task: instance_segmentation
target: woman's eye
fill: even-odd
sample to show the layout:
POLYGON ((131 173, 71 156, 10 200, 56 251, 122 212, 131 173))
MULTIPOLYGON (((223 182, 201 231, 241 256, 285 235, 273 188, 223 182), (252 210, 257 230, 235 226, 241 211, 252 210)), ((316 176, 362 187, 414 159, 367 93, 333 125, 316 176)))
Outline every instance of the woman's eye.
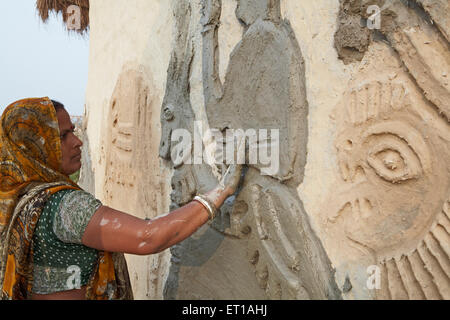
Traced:
POLYGON ((418 178, 422 173, 422 167, 419 159, 417 155, 414 151, 405 141, 398 137, 390 134, 375 137, 372 146, 369 150, 367 158, 368 163, 381 178, 393 183, 397 183, 409 180, 414 178, 418 178))
POLYGON ((73 134, 75 133, 75 129, 74 128, 69 132, 67 132, 62 135, 60 135, 61 140, 62 139, 65 139, 68 135, 69 133, 73 133, 73 134))

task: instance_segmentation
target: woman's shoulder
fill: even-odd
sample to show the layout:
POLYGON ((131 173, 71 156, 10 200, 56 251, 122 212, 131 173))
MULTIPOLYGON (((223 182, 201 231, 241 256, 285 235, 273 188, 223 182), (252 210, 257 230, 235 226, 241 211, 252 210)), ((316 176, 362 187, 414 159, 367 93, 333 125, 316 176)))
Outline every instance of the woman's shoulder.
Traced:
POLYGON ((63 190, 54 194, 55 197, 51 205, 54 211, 53 216, 53 230, 60 240, 66 242, 77 243, 81 244, 81 238, 89 222, 93 215, 103 204, 91 194, 83 190, 63 190))
POLYGON ((60 201, 60 208, 64 208, 69 209, 71 208, 76 210, 83 209, 83 207, 88 207, 101 205, 101 201, 96 198, 95 196, 90 193, 83 190, 75 190, 72 189, 68 190, 63 190, 55 193, 55 199, 60 201))
POLYGON ((99 201, 94 195, 81 189, 64 189, 56 192, 49 197, 49 201, 58 202, 58 203, 65 202, 70 202, 83 201, 81 202, 90 201, 95 201, 95 200, 99 201))

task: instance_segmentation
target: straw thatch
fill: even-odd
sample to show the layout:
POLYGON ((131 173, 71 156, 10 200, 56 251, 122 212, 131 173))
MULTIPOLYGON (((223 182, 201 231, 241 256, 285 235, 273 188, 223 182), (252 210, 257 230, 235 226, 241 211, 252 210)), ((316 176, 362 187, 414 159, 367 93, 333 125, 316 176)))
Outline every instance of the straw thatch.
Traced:
POLYGON ((37 0, 36 7, 41 18, 45 23, 48 19, 51 11, 57 14, 62 13, 63 20, 68 27, 68 18, 72 19, 74 18, 73 14, 72 17, 68 9, 71 5, 75 5, 79 7, 81 15, 80 18, 80 29, 74 29, 72 30, 82 34, 88 30, 89 26, 89 0, 37 0))

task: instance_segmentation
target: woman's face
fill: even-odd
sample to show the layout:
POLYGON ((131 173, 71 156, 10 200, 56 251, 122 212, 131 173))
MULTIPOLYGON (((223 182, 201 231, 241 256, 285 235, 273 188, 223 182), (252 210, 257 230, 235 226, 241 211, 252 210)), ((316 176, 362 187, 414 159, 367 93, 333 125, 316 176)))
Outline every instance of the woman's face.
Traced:
POLYGON ((62 160, 61 171, 63 174, 70 175, 78 171, 81 167, 81 149, 82 143, 80 139, 78 139, 74 133, 74 126, 71 121, 70 117, 66 110, 62 109, 56 112, 59 125, 60 134, 61 142, 62 160))

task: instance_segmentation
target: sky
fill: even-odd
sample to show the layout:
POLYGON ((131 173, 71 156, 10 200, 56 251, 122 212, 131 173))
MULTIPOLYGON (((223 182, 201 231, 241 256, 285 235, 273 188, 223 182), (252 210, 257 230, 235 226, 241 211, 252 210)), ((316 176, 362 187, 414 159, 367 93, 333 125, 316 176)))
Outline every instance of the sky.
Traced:
POLYGON ((88 34, 83 37, 73 32, 68 33, 62 21, 62 16, 51 15, 48 21, 44 24, 38 16, 34 0, 16 0, 10 1, 0 0, 0 10, 2 14, 0 20, 0 114, 11 103, 24 98, 47 96, 64 104, 70 115, 79 116, 83 114, 88 73, 89 39, 88 34))

